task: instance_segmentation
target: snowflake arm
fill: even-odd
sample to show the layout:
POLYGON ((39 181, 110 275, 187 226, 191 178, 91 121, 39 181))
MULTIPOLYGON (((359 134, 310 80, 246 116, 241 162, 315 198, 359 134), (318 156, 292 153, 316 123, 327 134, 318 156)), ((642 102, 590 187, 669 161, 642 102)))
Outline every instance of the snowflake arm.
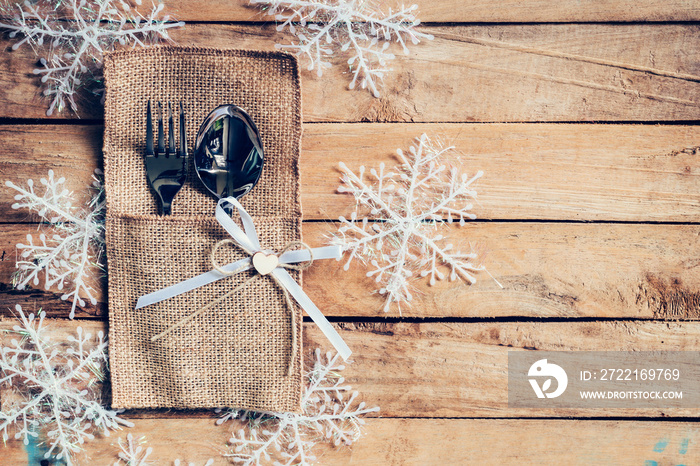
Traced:
POLYGON ((474 272, 485 270, 471 261, 477 257, 474 253, 463 253, 451 244, 445 244, 446 237, 430 232, 439 224, 457 222, 461 226, 476 218, 471 201, 476 199, 477 193, 472 185, 484 175, 481 170, 471 177, 455 168, 450 168, 442 162, 444 157, 454 151, 454 147, 444 147, 422 134, 406 153, 397 149, 399 165, 389 170, 381 163, 378 171, 370 169, 371 179, 366 181, 364 165, 355 175, 345 164, 340 163, 341 179, 340 193, 352 194, 355 200, 355 209, 348 220, 341 216, 339 230, 331 239, 332 244, 339 245, 350 255, 345 265, 346 271, 354 258, 369 263, 372 268, 366 273, 382 285, 378 292, 386 297, 384 311, 388 312, 396 302, 401 313, 401 304, 412 302, 411 282, 416 275, 429 278, 429 284, 433 285, 449 276, 450 280, 461 279, 470 284, 475 282, 474 272), (441 271, 443 267, 450 271, 447 275, 441 271))
MULTIPOLYGON (((154 450, 151 446, 146 447, 147 443, 146 438, 142 436, 136 441, 132 434, 128 434, 126 442, 119 438, 117 445, 119 449, 117 453, 118 460, 112 466, 150 466, 156 463, 149 459, 154 450)), ((174 459, 173 466, 197 466, 192 462, 183 462, 179 459, 174 459)), ((204 466, 213 466, 214 460, 209 458, 204 464, 204 466)))
POLYGON ((459 277, 471 284, 476 283, 476 278, 469 272, 476 272, 484 269, 483 266, 477 267, 468 260, 477 258, 476 253, 470 253, 452 252, 453 248, 452 244, 441 246, 439 242, 444 238, 440 235, 431 238, 427 234, 420 232, 415 233, 422 239, 424 257, 419 264, 420 267, 428 266, 420 272, 421 278, 430 275, 430 282, 431 286, 436 284, 436 280, 442 280, 446 277, 440 270, 438 265, 442 263, 450 267, 450 273, 449 278, 451 282, 455 280, 459 277))
POLYGON ((369 90, 374 97, 379 97, 381 84, 385 75, 389 70, 387 64, 396 57, 387 50, 392 42, 399 43, 405 55, 409 53, 407 41, 417 44, 422 40, 432 40, 433 36, 417 30, 420 22, 416 17, 417 6, 402 7, 394 12, 391 8, 386 15, 375 8, 371 2, 356 0, 331 0, 323 1, 301 0, 250 0, 251 4, 260 5, 267 9, 267 14, 275 18, 278 23, 277 30, 281 31, 286 29, 297 39, 289 44, 277 44, 276 48, 307 57, 309 61, 308 70, 315 70, 320 77, 324 70, 332 66, 329 60, 337 47, 342 53, 352 49, 351 56, 347 61, 353 76, 348 88, 353 89, 359 84, 361 88, 369 90))
POLYGON ((382 162, 379 167, 379 173, 374 168, 370 169, 370 173, 376 180, 375 185, 367 184, 364 179, 365 167, 361 166, 359 176, 355 175, 343 162, 339 162, 339 167, 343 175, 340 180, 345 184, 336 189, 340 193, 349 193, 353 194, 357 202, 357 207, 363 205, 370 208, 370 214, 375 215, 381 211, 395 220, 401 219, 401 214, 395 211, 392 201, 396 192, 395 175, 393 172, 385 173, 385 164, 382 162))
POLYGON ((74 318, 76 306, 86 306, 86 299, 94 306, 97 302, 95 291, 90 284, 90 277, 103 268, 100 263, 104 232, 104 222, 103 218, 105 203, 101 184, 96 177, 92 187, 92 197, 85 208, 72 205, 72 193, 64 187, 65 177, 56 178, 50 169, 47 177, 39 179, 44 189, 43 196, 36 192, 33 180, 28 179, 26 189, 8 180, 5 185, 18 192, 12 209, 25 209, 38 215, 41 221, 51 226, 55 233, 48 235, 41 233, 38 242, 34 241, 32 235, 27 235, 27 244, 17 244, 20 259, 15 263, 18 271, 14 278, 15 287, 21 291, 30 284, 37 286, 40 282, 40 276, 44 275, 44 287, 48 290, 55 286, 61 292, 68 284, 73 286, 62 294, 61 299, 72 301, 70 318, 74 318))
POLYGON ((61 112, 66 106, 77 112, 75 97, 77 89, 87 81, 84 76, 91 71, 98 71, 104 51, 113 49, 117 45, 146 46, 149 41, 169 40, 168 29, 184 26, 183 22, 170 22, 168 17, 159 18, 164 6, 160 3, 154 6, 146 17, 122 0, 70 0, 66 2, 54 2, 47 0, 14 4, 0 0, 0 12, 12 17, 9 22, 0 22, 0 28, 10 30, 10 38, 21 37, 13 46, 14 51, 26 43, 37 53, 39 48, 48 47, 47 55, 39 60, 41 66, 33 70, 34 74, 41 76, 41 82, 45 84, 44 96, 52 98, 46 115, 52 115, 55 110, 61 112), (64 21, 62 17, 68 17, 70 21, 64 21))
POLYGON ((38 320, 33 314, 26 315, 21 307, 16 305, 20 323, 12 329, 22 340, 14 339, 0 351, 0 384, 6 394, 11 394, 0 412, 0 431, 5 442, 10 438, 10 431, 14 430, 14 438, 23 440, 26 446, 31 438, 38 438, 43 431, 48 447, 45 458, 53 456, 72 465, 72 456, 81 450, 84 442, 93 438, 96 431, 108 437, 112 430, 134 425, 119 417, 117 413, 102 406, 100 382, 105 379, 106 353, 107 343, 101 331, 95 338, 78 327, 77 337, 68 337, 71 347, 63 351, 45 335, 44 312, 40 313, 38 320))
POLYGON ((274 463, 285 466, 298 465, 309 465, 316 459, 312 449, 320 438, 328 439, 336 446, 341 444, 350 445, 360 437, 360 429, 364 422, 360 416, 379 411, 377 407, 367 408, 365 403, 354 404, 358 393, 351 391, 351 387, 344 384, 344 380, 339 374, 344 368, 339 362, 339 355, 326 354, 325 359, 317 348, 313 369, 307 373, 308 384, 302 397, 302 413, 259 413, 243 412, 241 419, 247 423, 249 433, 241 429, 230 438, 231 450, 225 456, 230 457, 236 463, 249 466, 271 461, 274 454, 282 460, 274 463))
POLYGON ((334 243, 341 246, 345 252, 350 251, 350 254, 344 266, 345 271, 349 269, 350 264, 355 257, 364 258, 368 258, 375 257, 375 254, 384 260, 386 258, 380 252, 385 238, 390 238, 400 230, 397 226, 388 227, 376 224, 370 224, 368 218, 363 218, 361 222, 356 221, 356 215, 352 215, 350 221, 341 216, 339 219, 342 225, 339 229, 340 238, 336 238, 334 243), (373 246, 376 246, 376 250, 373 250, 373 246))
POLYGON ((471 198, 475 199, 477 195, 476 191, 471 189, 471 184, 483 176, 483 171, 478 171, 470 180, 467 174, 458 175, 454 169, 451 174, 451 181, 445 184, 448 189, 447 193, 443 195, 439 202, 433 204, 427 209, 423 215, 419 216, 419 220, 440 221, 446 214, 448 223, 452 223, 455 218, 459 218, 459 222, 460 226, 464 226, 466 219, 472 220, 476 219, 476 215, 470 212, 473 207, 472 203, 467 203, 454 208, 454 204, 464 199, 471 198))
POLYGON ((114 463, 114 466, 148 466, 154 463, 148 460, 154 449, 151 447, 144 448, 145 438, 141 437, 136 441, 131 433, 128 433, 126 442, 119 438, 118 441, 118 446, 120 450, 118 453, 119 460, 114 463))

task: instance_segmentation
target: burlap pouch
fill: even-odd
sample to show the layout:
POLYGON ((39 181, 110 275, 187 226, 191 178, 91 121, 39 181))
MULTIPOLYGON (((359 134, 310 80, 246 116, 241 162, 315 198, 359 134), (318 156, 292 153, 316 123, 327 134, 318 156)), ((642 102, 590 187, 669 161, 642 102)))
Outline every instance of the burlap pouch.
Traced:
MULTIPOLYGON (((217 200, 200 184, 190 160, 187 182, 173 201, 171 216, 159 216, 155 194, 149 189, 144 164, 147 101, 184 102, 190 155, 199 125, 210 111, 220 104, 234 104, 244 109, 256 122, 263 140, 265 163, 260 182, 241 202, 254 219, 262 247, 278 251, 291 241, 301 240, 301 215, 298 162, 301 130, 299 73, 295 58, 282 53, 166 47, 108 53, 104 63, 106 90, 104 146, 107 205, 106 233, 109 283, 110 359, 114 408, 194 407, 232 407, 270 411, 300 411, 301 393, 301 311, 295 304, 296 328, 292 328, 290 313, 282 291, 268 276, 254 280, 241 292, 154 343, 149 338, 222 295, 251 276, 247 271, 151 306, 134 310, 139 297, 211 270, 210 252, 216 241, 229 237, 213 217, 217 200), (292 351, 292 332, 296 332, 298 344, 291 377, 286 374, 292 351)), ((228 246, 220 249, 218 261, 223 264, 242 258, 243 252, 228 246)), ((300 281, 300 272, 290 271, 300 281)))

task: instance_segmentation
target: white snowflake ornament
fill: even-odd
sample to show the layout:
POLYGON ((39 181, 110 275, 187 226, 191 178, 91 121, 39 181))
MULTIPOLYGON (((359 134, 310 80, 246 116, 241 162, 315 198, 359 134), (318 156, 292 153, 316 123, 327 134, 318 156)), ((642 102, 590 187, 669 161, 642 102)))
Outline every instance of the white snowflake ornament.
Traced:
POLYGON ((347 61, 353 77, 348 88, 353 89, 359 84, 361 88, 368 89, 376 97, 380 97, 379 89, 385 75, 389 70, 386 64, 396 56, 388 50, 392 42, 399 43, 405 55, 409 53, 407 42, 417 44, 422 40, 432 40, 434 36, 416 30, 420 22, 416 16, 417 5, 403 6, 395 11, 390 8, 386 14, 379 11, 371 1, 362 0, 251 0, 252 4, 263 6, 268 14, 278 21, 277 31, 287 29, 297 40, 290 44, 277 44, 276 48, 300 55, 306 56, 309 61, 308 70, 315 70, 320 77, 324 70, 332 66, 330 59, 338 48, 342 52, 350 51, 347 61))
POLYGON ((378 407, 367 408, 363 401, 356 405, 357 392, 347 385, 340 373, 345 367, 339 363, 340 358, 338 354, 328 353, 324 356, 317 348, 313 368, 308 374, 309 381, 302 398, 302 413, 276 413, 241 411, 238 420, 246 424, 247 430, 241 429, 230 438, 231 450, 226 456, 231 458, 235 463, 247 466, 269 464, 275 459, 274 464, 287 466, 298 465, 304 466, 313 464, 316 459, 313 453, 313 447, 321 440, 329 441, 336 445, 350 445, 359 439, 364 421, 360 416, 379 411, 378 407))
MULTIPOLYGON (((44 95, 52 99, 46 115, 52 115, 55 110, 60 112, 68 106, 77 113, 77 105, 75 99, 76 90, 85 83, 90 73, 99 76, 103 53, 119 46, 129 45, 142 47, 160 40, 169 40, 168 29, 184 26, 183 22, 169 22, 168 16, 160 17, 164 7, 162 3, 154 4, 148 15, 143 15, 123 0, 77 0, 57 1, 53 0, 25 1, 21 4, 4 0, 0 0, 0 18, 9 16, 8 20, 0 19, 0 29, 10 30, 9 38, 21 38, 11 47, 14 51, 27 42, 38 55, 38 48, 47 47, 47 54, 39 60, 41 66, 33 70, 34 74, 41 76, 41 82, 45 84, 44 95)), ((137 5, 142 4, 141 0, 136 0, 137 5)))
MULTIPOLYGON (((152 462, 149 458, 153 452, 153 447, 146 447, 147 443, 146 438, 142 436, 136 441, 132 434, 128 434, 126 442, 119 438, 118 443, 119 450, 117 453, 118 459, 113 466, 149 466, 162 463, 152 462)), ((179 459, 175 459, 172 466, 199 466, 193 462, 185 462, 179 459)), ((214 460, 212 459, 208 459, 203 466, 213 466, 214 460)))
POLYGON ((388 170, 382 162, 378 171, 372 168, 368 177, 364 165, 356 175, 344 163, 340 163, 342 185, 338 188, 339 192, 353 195, 357 204, 349 219, 340 216, 340 227, 330 242, 341 246, 349 255, 344 267, 346 271, 355 258, 370 263, 373 269, 366 273, 382 285, 378 292, 386 297, 384 311, 388 313, 393 302, 399 305, 412 301, 411 282, 415 275, 428 278, 431 285, 447 277, 451 280, 461 279, 470 283, 476 282, 474 273, 484 268, 472 262, 477 256, 473 251, 463 252, 436 231, 437 224, 458 222, 460 226, 477 217, 471 212, 477 193, 472 185, 484 174, 481 170, 470 176, 444 164, 443 157, 455 147, 444 147, 422 134, 406 155, 401 149, 397 150, 400 165, 388 170))
POLYGON ((47 450, 43 457, 61 459, 69 465, 73 464, 75 454, 82 451, 84 442, 94 438, 95 432, 109 437, 110 431, 133 424, 119 417, 116 412, 103 407, 101 396, 101 382, 105 381, 107 360, 107 343, 101 331, 95 338, 78 327, 76 336, 68 336, 69 348, 63 349, 63 342, 52 341, 47 334, 44 324, 45 313, 40 313, 38 319, 32 314, 26 315, 18 304, 15 308, 19 315, 19 325, 15 325, 12 332, 18 337, 0 349, 0 385, 3 395, 3 403, 0 412, 0 430, 4 443, 12 436, 28 445, 30 438, 44 437, 47 450))
POLYGON ((118 440, 118 445, 120 449, 118 453, 118 459, 114 464, 114 466, 149 466, 155 464, 148 460, 148 458, 153 451, 152 447, 143 448, 146 442, 144 436, 135 441, 133 434, 129 433, 125 442, 120 437, 118 440))
POLYGON ((53 170, 49 170, 47 177, 40 179, 40 184, 43 188, 43 194, 37 193, 33 179, 27 180, 27 187, 21 187, 10 181, 6 181, 6 186, 17 191, 12 209, 26 209, 37 214, 40 220, 51 227, 51 233, 41 232, 37 240, 31 234, 27 234, 27 244, 17 244, 19 257, 16 263, 17 272, 14 278, 14 286, 20 290, 25 289, 29 284, 36 286, 41 283, 43 276, 44 287, 48 290, 54 287, 63 292, 61 299, 72 302, 70 318, 74 318, 76 306, 84 307, 87 299, 93 306, 97 303, 96 294, 91 281, 103 268, 101 261, 104 239, 104 216, 105 200, 101 182, 96 176, 91 187, 92 195, 87 205, 83 207, 74 205, 73 195, 64 185, 65 177, 56 178, 53 170))

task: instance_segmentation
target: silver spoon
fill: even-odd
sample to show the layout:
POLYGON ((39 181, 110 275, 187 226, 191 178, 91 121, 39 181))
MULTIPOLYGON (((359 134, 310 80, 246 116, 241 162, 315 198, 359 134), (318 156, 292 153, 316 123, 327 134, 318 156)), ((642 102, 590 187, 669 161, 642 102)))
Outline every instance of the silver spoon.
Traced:
POLYGON ((202 124, 197 135, 194 151, 194 165, 199 178, 207 189, 218 198, 233 196, 239 198, 248 193, 258 181, 261 175, 264 161, 263 146, 258 129, 249 115, 236 105, 224 105, 216 108, 208 115, 202 124))

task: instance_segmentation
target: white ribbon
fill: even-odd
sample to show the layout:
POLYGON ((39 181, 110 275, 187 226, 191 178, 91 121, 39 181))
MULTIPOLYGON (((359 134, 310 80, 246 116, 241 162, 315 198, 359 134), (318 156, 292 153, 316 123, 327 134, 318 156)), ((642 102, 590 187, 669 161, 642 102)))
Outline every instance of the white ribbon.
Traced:
MULTIPOLYGON (((250 256, 262 250, 255 229, 253 220, 238 201, 232 197, 220 199, 217 205, 215 214, 217 220, 239 246, 250 256), (237 207, 243 226, 243 230, 230 217, 223 208, 224 202, 237 207)), ((351 354, 351 350, 323 314, 291 276, 284 267, 278 266, 271 272, 279 282, 299 304, 313 320, 344 360, 348 359, 351 354)), ((137 302, 136 309, 157 303, 227 277, 216 270, 212 270, 171 286, 140 297, 137 302)), ((279 258, 279 264, 288 264, 309 261, 311 257, 309 251, 304 249, 285 252, 279 258)), ((343 253, 339 246, 312 248, 313 259, 339 259, 343 253)), ((228 272, 238 273, 251 268, 251 256, 234 262, 221 267, 228 272)))

